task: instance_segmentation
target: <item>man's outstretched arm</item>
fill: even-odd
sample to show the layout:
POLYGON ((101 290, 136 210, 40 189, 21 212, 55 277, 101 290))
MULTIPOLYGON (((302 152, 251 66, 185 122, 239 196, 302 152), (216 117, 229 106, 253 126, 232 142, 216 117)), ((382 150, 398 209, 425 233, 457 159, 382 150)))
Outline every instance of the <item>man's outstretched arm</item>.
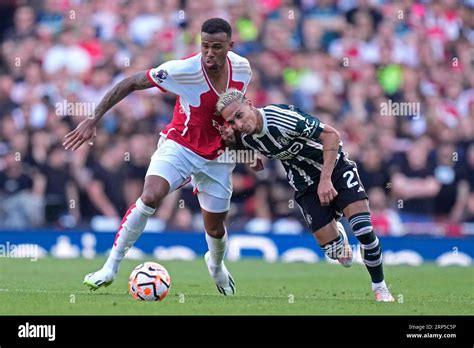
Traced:
POLYGON ((339 194, 334 188, 332 182, 332 175, 336 162, 339 149, 340 139, 341 141, 340 135, 336 129, 326 124, 319 137, 320 140, 323 146, 323 166, 321 171, 320 180, 317 191, 320 201, 323 206, 328 205, 339 194))
POLYGON ((146 71, 142 71, 122 80, 113 87, 102 99, 94 111, 93 115, 88 115, 86 119, 81 122, 76 128, 65 136, 66 140, 63 144, 66 150, 70 148, 74 151, 81 146, 84 142, 92 139, 95 135, 95 127, 104 114, 115 105, 135 90, 140 90, 154 87, 154 84, 148 80, 147 73, 146 71))

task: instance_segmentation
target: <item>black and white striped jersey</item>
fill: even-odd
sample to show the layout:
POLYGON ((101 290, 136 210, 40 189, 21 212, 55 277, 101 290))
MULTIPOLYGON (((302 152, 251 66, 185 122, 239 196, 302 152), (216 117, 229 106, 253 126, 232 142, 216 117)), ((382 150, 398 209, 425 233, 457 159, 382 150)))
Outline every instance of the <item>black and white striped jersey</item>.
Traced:
MULTIPOLYGON (((241 134, 242 142, 245 147, 252 149, 271 159, 277 159, 281 161, 287 173, 287 177, 291 186, 297 191, 302 192, 312 185, 318 182, 323 163, 323 146, 319 139, 319 137, 325 126, 319 119, 310 115, 291 105, 279 104, 270 104, 258 110, 263 118, 263 127, 261 133, 251 135, 241 134)), ((342 141, 338 150, 338 160, 342 150, 342 141)))

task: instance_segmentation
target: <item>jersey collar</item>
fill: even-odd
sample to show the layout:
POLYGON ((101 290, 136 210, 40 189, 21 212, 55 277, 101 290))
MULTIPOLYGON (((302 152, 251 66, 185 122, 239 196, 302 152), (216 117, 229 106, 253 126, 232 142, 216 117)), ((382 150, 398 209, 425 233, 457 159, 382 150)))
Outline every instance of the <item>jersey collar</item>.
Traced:
POLYGON ((262 130, 260 133, 256 134, 254 134, 254 137, 260 137, 264 136, 267 132, 268 128, 267 125, 267 121, 264 109, 262 108, 258 108, 257 110, 260 114, 262 116, 263 122, 262 130))
MULTIPOLYGON (((202 60, 202 53, 200 53, 201 60, 200 58, 202 72, 203 72, 205 79, 210 89, 219 97, 220 95, 214 87, 211 82, 208 76, 203 63, 202 60)), ((226 90, 228 90, 231 82, 232 76, 232 71, 230 58, 229 58, 227 54, 226 61, 228 69, 227 80, 226 90)))

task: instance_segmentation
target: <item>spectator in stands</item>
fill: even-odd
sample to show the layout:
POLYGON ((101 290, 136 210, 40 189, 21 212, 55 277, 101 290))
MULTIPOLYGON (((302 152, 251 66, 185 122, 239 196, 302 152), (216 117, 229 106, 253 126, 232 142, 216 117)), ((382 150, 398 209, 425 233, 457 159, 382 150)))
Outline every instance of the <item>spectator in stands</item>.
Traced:
POLYGON ((389 175, 387 171, 387 167, 382 158, 382 154, 374 143, 370 143, 361 149, 361 153, 358 171, 361 179, 364 184, 365 189, 368 191, 373 187, 377 187, 382 189, 386 189, 390 188, 389 180, 390 181, 389 175))
POLYGON ((34 180, 33 176, 26 172, 24 164, 19 153, 10 152, 3 157, 0 162, 2 169, 0 172, 0 227, 5 228, 16 228, 20 229, 24 228, 41 226, 44 220, 43 204, 43 200, 38 191, 39 180, 34 180))
POLYGON ((422 138, 412 144, 411 148, 405 154, 401 161, 400 165, 391 178, 393 196, 399 209, 402 221, 407 222, 429 222, 433 220, 432 215, 434 212, 434 198, 439 192, 441 187, 440 183, 436 180, 433 167, 428 161, 428 157, 429 145, 426 140, 422 138))
POLYGON ((369 198, 372 224, 377 235, 382 236, 400 236, 405 233, 403 225, 399 215, 396 210, 388 208, 388 200, 384 190, 380 187, 373 187, 367 190, 369 198))
POLYGON ((124 165, 126 157, 126 145, 123 141, 118 143, 112 143, 107 146, 105 150, 91 166, 93 178, 88 187, 87 192, 92 203, 98 211, 99 215, 120 220, 120 212, 126 210, 126 204, 123 193, 126 176, 124 165))
POLYGON ((45 163, 36 163, 45 180, 44 191, 42 195, 45 199, 45 214, 46 222, 54 226, 71 228, 75 226, 80 219, 80 205, 77 187, 69 173, 69 167, 67 161, 66 154, 60 144, 55 144, 49 148, 45 163))
POLYGON ((46 73, 50 75, 57 74, 61 72, 65 72, 69 75, 74 76, 80 76, 88 72, 92 65, 92 61, 87 51, 79 45, 76 32, 71 29, 64 29, 59 35, 59 40, 57 44, 47 50, 45 53, 43 64, 43 68, 46 73))
POLYGON ((248 206, 253 204, 251 199, 255 192, 257 185, 257 180, 253 171, 248 169, 248 166, 241 164, 237 164, 233 174, 233 194, 231 203, 231 207, 228 218, 235 226, 244 222, 248 219, 248 216, 252 216, 251 210, 248 206))
POLYGON ((33 8, 28 6, 22 6, 17 9, 14 16, 14 26, 6 31, 4 35, 4 40, 11 40, 18 43, 27 38, 36 35, 35 18, 36 16, 33 8))
POLYGON ((464 160, 460 162, 459 154, 455 147, 452 143, 442 143, 437 147, 435 152, 436 160, 436 166, 434 170, 434 175, 436 179, 441 185, 440 190, 434 199, 434 213, 439 221, 455 223, 459 223, 462 219, 466 204, 469 192, 469 185, 466 179, 464 160))

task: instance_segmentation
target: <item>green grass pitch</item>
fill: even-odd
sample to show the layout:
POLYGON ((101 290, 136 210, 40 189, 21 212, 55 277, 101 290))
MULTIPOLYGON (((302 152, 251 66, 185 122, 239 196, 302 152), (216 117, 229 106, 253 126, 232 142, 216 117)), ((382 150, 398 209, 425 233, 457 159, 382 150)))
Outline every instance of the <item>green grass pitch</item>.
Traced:
POLYGON ((203 260, 189 261, 165 261, 161 262, 169 271, 172 279, 171 290, 164 302, 141 302, 134 300, 128 292, 127 285, 129 273, 141 262, 128 260, 122 264, 119 276, 111 286, 91 292, 82 283, 84 275, 99 268, 105 259, 99 258, 92 260, 78 259, 62 260, 49 258, 37 260, 2 258, 0 262, 0 315, 248 315, 447 315, 473 315, 474 267, 439 267, 433 264, 426 264, 420 267, 390 266, 385 268, 386 279, 396 300, 396 303, 376 303, 371 291, 368 273, 363 265, 354 265, 349 269, 324 263, 312 264, 295 263, 291 264, 279 263, 270 264, 253 259, 227 263, 237 284, 237 296, 225 297, 218 293, 208 274, 203 260))

